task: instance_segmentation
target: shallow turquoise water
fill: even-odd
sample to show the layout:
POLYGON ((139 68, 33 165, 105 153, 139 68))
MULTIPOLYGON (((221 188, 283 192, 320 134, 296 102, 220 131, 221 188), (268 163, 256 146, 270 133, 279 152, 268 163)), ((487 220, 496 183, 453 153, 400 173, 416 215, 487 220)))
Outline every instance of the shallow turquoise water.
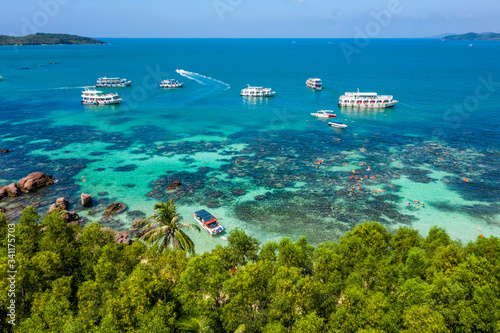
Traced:
MULTIPOLYGON (((60 182, 32 197, 3 201, 0 205, 10 207, 26 202, 41 201, 41 211, 45 211, 56 196, 66 195, 76 210, 90 221, 99 221, 105 206, 115 200, 126 202, 130 210, 105 223, 117 228, 129 228, 134 217, 151 214, 156 201, 174 198, 184 219, 191 222, 193 209, 209 208, 227 229, 241 227, 262 241, 306 235, 311 243, 334 240, 358 223, 375 220, 392 229, 400 225, 411 225, 425 235, 432 225, 443 226, 455 239, 470 240, 481 234, 500 236, 498 107, 500 99, 500 43, 444 42, 437 40, 373 40, 348 62, 338 46, 350 40, 273 40, 109 39, 110 45, 0 47, 0 120, 3 130, 0 136, 0 148, 10 148, 13 152, 0 156, 0 184, 17 181, 31 171, 41 171, 54 175, 60 182), (107 107, 82 106, 79 101, 82 86, 94 84, 97 78, 104 75, 125 77, 134 81, 130 88, 114 88, 125 101, 120 105, 107 107), (336 104, 339 95, 357 89, 395 95, 401 102, 394 109, 374 110, 339 109, 336 104), (308 115, 320 109, 333 109, 349 128, 342 130, 329 128, 326 123, 308 115), (270 87, 278 93, 271 99, 244 99, 238 93, 247 84, 270 87), (91 210, 81 211, 77 202, 81 191, 92 194, 98 205, 91 210), (156 84, 169 77, 185 82, 185 89, 161 90, 156 84), (318 92, 305 88, 305 79, 317 76, 323 79, 325 90, 318 92), (184 184, 176 191, 168 191, 167 186, 177 178, 184 184), (186 77, 174 72, 178 67, 190 72, 186 77), (246 195, 234 196, 233 189, 245 189, 246 195), (426 204, 418 209, 416 200, 426 204)), ((206 250, 225 240, 193 233, 198 249, 206 250)))

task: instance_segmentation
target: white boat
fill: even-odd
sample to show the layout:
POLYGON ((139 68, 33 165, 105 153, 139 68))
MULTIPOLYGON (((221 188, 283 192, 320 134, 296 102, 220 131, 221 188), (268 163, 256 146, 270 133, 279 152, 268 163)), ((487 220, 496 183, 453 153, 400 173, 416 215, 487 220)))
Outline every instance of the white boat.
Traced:
POLYGON ((332 127, 341 128, 346 128, 347 126, 347 125, 341 122, 328 122, 328 125, 332 127))
POLYGON ((218 219, 216 218, 211 214, 205 210, 194 211, 194 218, 196 222, 212 236, 217 235, 223 232, 224 228, 218 223, 218 219))
POLYGON ((322 90, 323 89, 322 84, 322 80, 318 78, 309 78, 306 82, 306 86, 312 89, 318 90, 322 90))
POLYGON ((159 85, 160 87, 165 88, 179 88, 183 87, 183 83, 181 83, 174 79, 170 79, 166 80, 163 80, 159 85))
POLYGON ((311 113, 311 115, 320 118, 331 118, 336 117, 336 114, 331 110, 320 110, 315 113, 311 113))
POLYGON ((372 108, 384 108, 393 107, 398 101, 394 99, 392 95, 379 95, 374 92, 364 93, 366 92, 359 92, 359 88, 357 92, 345 92, 339 99, 338 105, 342 107, 349 107, 372 108))
POLYGON ((276 93, 270 88, 268 88, 253 86, 248 85, 248 87, 242 90, 239 96, 256 97, 272 97, 276 93))
POLYGON ((94 87, 123 87, 130 86, 132 81, 127 81, 126 79, 114 78, 113 78, 102 77, 98 78, 97 83, 94 87))
POLYGON ((84 87, 85 90, 83 91, 81 96, 82 98, 81 103, 83 104, 104 105, 117 104, 121 102, 122 100, 117 93, 108 93, 106 94, 101 91, 97 91, 94 87, 84 87))

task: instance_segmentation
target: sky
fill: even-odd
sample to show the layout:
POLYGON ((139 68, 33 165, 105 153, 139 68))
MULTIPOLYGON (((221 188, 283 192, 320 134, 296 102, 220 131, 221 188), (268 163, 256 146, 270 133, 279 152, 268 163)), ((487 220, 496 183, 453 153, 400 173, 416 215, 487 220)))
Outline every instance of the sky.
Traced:
POLYGON ((341 0, 145 0, 141 1, 121 0, 0 0, 0 34, 18 36, 39 32, 52 33, 66 33, 97 38, 132 37, 167 38, 357 38, 361 37, 380 38, 418 38, 450 33, 483 32, 500 32, 500 0, 341 0))

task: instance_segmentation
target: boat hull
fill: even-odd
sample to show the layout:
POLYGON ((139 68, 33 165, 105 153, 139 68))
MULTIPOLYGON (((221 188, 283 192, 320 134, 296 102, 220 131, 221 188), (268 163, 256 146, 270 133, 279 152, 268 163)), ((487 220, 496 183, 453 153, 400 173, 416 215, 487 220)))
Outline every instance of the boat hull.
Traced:
POLYGON ((99 101, 98 100, 97 105, 107 105, 120 104, 120 101, 99 101))
POLYGON ((93 102, 81 101, 82 104, 87 105, 109 105, 120 104, 120 101, 108 102, 93 102))
POLYGON ((258 95, 253 95, 240 93, 240 96, 247 97, 274 97, 274 94, 258 95))
POLYGON ((131 86, 132 81, 126 81, 128 82, 120 83, 98 83, 94 86, 97 87, 101 87, 99 88, 106 87, 126 87, 131 86))
POLYGON ((307 87, 311 89, 320 91, 324 88, 321 86, 315 86, 307 84, 306 85, 307 87))
POLYGON ((169 86, 171 85, 161 85, 160 83, 159 87, 163 88, 172 89, 179 88, 183 88, 183 85, 169 86))
POLYGON ((346 124, 336 123, 330 122, 327 124, 331 127, 338 128, 346 128, 347 126, 346 124))
POLYGON ((340 102, 337 104, 341 107, 346 107, 365 108, 387 108, 394 107, 394 106, 397 102, 396 100, 395 102, 385 103, 344 103, 340 102))
POLYGON ((333 118, 337 116, 333 114, 327 115, 318 114, 314 113, 311 113, 311 115, 316 117, 319 118, 333 118))

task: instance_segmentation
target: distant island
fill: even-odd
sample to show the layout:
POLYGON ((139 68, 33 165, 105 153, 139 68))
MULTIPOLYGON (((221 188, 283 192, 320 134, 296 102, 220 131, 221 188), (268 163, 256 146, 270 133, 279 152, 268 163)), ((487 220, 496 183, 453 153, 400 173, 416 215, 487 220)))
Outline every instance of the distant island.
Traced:
POLYGON ((491 32, 485 33, 474 33, 470 32, 472 33, 450 35, 443 37, 443 40, 472 40, 493 41, 499 41, 500 39, 500 33, 495 33, 491 32))
POLYGON ((4 35, 0 35, 0 46, 25 45, 60 45, 83 44, 107 44, 106 42, 100 41, 92 38, 77 36, 78 35, 62 34, 37 33, 29 35, 26 36, 16 37, 4 35))

